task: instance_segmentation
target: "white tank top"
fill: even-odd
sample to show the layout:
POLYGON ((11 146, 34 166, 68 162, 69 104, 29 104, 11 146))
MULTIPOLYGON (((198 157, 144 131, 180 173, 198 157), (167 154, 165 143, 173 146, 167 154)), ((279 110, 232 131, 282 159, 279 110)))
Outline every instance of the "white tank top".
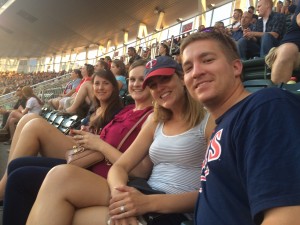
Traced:
POLYGON ((168 136, 163 133, 163 123, 159 123, 155 131, 154 140, 149 150, 150 157, 154 165, 153 168, 152 173, 148 181, 149 185, 154 189, 162 191, 169 194, 174 194, 199 190, 200 182, 201 165, 205 155, 207 144, 205 137, 205 129, 208 118, 208 114, 206 114, 202 122, 193 128, 183 133, 172 136, 168 136))

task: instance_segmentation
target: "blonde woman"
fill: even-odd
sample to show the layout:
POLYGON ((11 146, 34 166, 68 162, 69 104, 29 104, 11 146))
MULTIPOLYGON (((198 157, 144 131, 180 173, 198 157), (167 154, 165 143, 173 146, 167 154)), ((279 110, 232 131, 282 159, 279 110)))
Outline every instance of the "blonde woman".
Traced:
POLYGON ((8 142, 5 142, 5 144, 10 144, 16 128, 16 125, 18 122, 23 116, 23 115, 32 113, 39 114, 44 103, 33 93, 33 89, 29 86, 26 86, 22 88, 22 90, 23 96, 27 99, 25 108, 20 107, 17 109, 12 111, 9 116, 5 125, 1 133, 6 132, 10 134, 10 138, 8 142))

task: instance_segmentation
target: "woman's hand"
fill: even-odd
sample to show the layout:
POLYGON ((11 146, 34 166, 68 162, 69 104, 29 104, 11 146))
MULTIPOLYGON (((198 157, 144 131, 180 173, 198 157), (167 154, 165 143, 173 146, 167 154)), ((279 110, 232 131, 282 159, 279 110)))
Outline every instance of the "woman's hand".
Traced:
POLYGON ((102 140, 99 137, 99 135, 92 134, 92 133, 80 130, 72 130, 71 133, 73 136, 73 138, 76 142, 78 146, 81 146, 85 148, 85 149, 94 150, 100 151, 101 147, 100 148, 102 140))
POLYGON ((132 187, 127 186, 123 185, 125 186, 121 186, 114 188, 117 190, 112 193, 112 197, 110 201, 109 210, 109 214, 113 220, 120 219, 135 216, 142 215, 148 212, 149 212, 149 201, 148 196, 143 194, 136 189, 132 187))
POLYGON ((136 217, 128 217, 130 218, 120 219, 118 220, 110 219, 110 222, 108 222, 108 225, 140 225, 140 224, 136 217))

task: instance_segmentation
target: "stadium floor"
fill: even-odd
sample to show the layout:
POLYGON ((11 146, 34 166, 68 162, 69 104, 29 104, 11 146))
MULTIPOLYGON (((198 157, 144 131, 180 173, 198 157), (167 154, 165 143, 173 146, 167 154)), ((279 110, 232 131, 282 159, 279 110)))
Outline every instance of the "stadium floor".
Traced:
MULTIPOLYGON (((4 173, 7 161, 8 156, 8 152, 7 151, 10 147, 10 145, 4 145, 1 141, 0 144, 0 177, 1 175, 1 178, 4 173)), ((2 212, 3 214, 2 206, 0 206, 0 225, 2 225, 2 212)))

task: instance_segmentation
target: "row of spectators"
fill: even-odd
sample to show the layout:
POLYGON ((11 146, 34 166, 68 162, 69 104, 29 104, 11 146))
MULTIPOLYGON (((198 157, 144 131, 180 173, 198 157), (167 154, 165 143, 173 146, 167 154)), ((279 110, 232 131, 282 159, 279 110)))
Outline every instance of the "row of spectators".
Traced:
MULTIPOLYGON (((235 9, 233 15, 233 22, 227 27, 225 27, 223 22, 221 21, 216 22, 213 29, 216 29, 223 33, 232 37, 236 42, 239 54, 242 60, 246 60, 256 58, 266 58, 266 64, 272 69, 271 78, 276 85, 282 82, 288 82, 292 74, 293 70, 299 70, 299 64, 298 55, 300 43, 299 42, 299 35, 300 31, 296 16, 299 12, 298 7, 289 1, 283 6, 280 1, 275 8, 271 0, 261 0, 258 2, 257 9, 258 15, 254 14, 255 10, 253 6, 249 6, 248 11, 242 12, 242 9, 235 9), (280 63, 274 63, 275 59, 280 60, 280 63), (283 57, 278 57, 278 52, 283 57), (273 64, 276 65, 272 68, 273 64)), ((201 25, 198 30, 202 32, 208 29, 201 25)))
POLYGON ((59 73, 53 72, 42 72, 26 73, 28 74, 22 73, 18 73, 13 71, 11 72, 0 72, 0 93, 1 95, 9 93, 13 91, 15 91, 15 87, 18 86, 28 86, 32 85, 51 79, 55 78, 64 74, 65 74, 65 71, 57 72, 59 73))
MULTIPOLYGON (((286 31, 288 23, 290 23, 290 19, 295 11, 295 5, 293 5, 291 1, 286 1, 284 5, 280 0, 274 8, 272 0, 263 0, 258 3, 257 9, 258 15, 255 14, 255 8, 251 5, 245 13, 240 9, 235 9, 232 17, 233 21, 229 26, 225 27, 223 22, 219 21, 215 23, 214 27, 231 36, 236 41, 241 59, 244 60, 250 59, 256 57, 265 57, 269 52, 272 47, 277 47, 286 31)), ((127 56, 122 56, 118 57, 121 62, 125 63, 127 57, 129 58, 129 62, 126 67, 127 71, 133 61, 141 58, 149 60, 151 57, 151 52, 153 52, 155 57, 164 55, 171 56, 179 63, 181 63, 180 56, 179 47, 182 40, 190 34, 188 33, 181 36, 173 37, 160 43, 156 43, 146 48, 139 47, 138 49, 130 46, 127 50, 127 56)), ((0 92, 2 87, 2 93, 6 93, 11 91, 9 88, 15 85, 30 85, 38 83, 42 81, 50 79, 60 75, 56 73, 39 72, 30 74, 6 73, 0 74, 0 92)), ((106 62, 110 68, 112 61, 111 56, 107 56, 99 59, 106 62)), ((205 29, 205 25, 200 25, 198 31, 200 32, 205 29)), ((126 76, 126 73, 122 74, 126 76)))

